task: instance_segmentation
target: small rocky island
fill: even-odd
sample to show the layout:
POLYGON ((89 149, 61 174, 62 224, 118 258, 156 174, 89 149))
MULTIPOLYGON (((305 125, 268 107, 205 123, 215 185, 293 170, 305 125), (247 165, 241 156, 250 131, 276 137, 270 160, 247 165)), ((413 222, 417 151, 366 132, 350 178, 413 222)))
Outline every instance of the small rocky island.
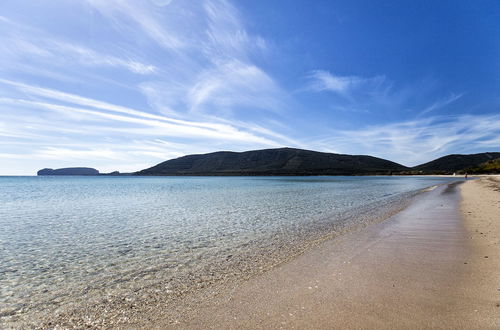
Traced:
POLYGON ((99 171, 93 168, 81 167, 74 167, 72 168, 66 168, 54 169, 46 168, 38 171, 37 174, 39 176, 63 175, 77 175, 82 176, 80 175, 89 176, 95 176, 100 175, 99 171))

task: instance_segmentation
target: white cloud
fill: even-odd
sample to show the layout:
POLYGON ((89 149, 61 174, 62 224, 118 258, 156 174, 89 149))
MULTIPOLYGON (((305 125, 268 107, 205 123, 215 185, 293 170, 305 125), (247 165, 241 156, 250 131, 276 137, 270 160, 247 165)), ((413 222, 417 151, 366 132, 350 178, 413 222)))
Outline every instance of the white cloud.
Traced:
MULTIPOLYGON (((95 84, 95 79, 102 79, 102 73, 94 74, 86 68, 98 69, 102 67, 120 68, 145 77, 136 84, 148 99, 149 104, 158 111, 178 117, 191 116, 190 111, 210 115, 221 114, 226 117, 239 111, 282 110, 287 102, 287 94, 268 73, 254 63, 251 57, 267 50, 266 41, 258 35, 251 35, 245 29, 243 19, 237 9, 226 0, 206 0, 198 2, 171 1, 87 0, 82 3, 74 4, 82 10, 91 8, 94 12, 92 22, 105 33, 111 33, 112 43, 95 43, 92 48, 75 40, 68 40, 26 25, 6 21, 4 33, 0 33, 0 40, 7 45, 0 57, 4 59, 4 70, 23 70, 30 74, 37 73, 53 79, 68 81, 72 78, 80 78, 80 83, 95 84), (154 59, 154 65, 142 58, 154 59)), ((123 83, 117 79, 116 83, 123 83)))
POLYGON ((207 18, 206 34, 203 39, 203 49, 208 57, 215 60, 215 62, 235 59, 242 61, 247 61, 249 53, 255 50, 262 50, 266 48, 266 42, 260 36, 252 36, 248 34, 243 25, 243 20, 236 8, 226 1, 222 0, 216 0, 214 1, 204 1, 203 6, 204 14, 207 18))
POLYGON ((345 130, 333 131, 329 137, 310 143, 318 148, 330 148, 342 153, 372 155, 403 163, 412 166, 429 161, 453 152, 464 153, 472 153, 498 150, 500 143, 500 114, 486 115, 437 116, 420 119, 380 125, 370 126, 354 130, 345 130))
POLYGON ((213 127, 207 127, 202 123, 193 122, 192 125, 187 124, 172 123, 167 121, 146 119, 121 115, 75 107, 43 102, 39 102, 21 99, 0 98, 0 103, 32 107, 32 108, 56 111, 63 115, 73 118, 73 114, 77 113, 84 116, 78 118, 80 121, 85 120, 103 119, 109 122, 114 122, 107 127, 105 126, 100 127, 101 130, 110 131, 120 131, 132 134, 162 136, 169 136, 187 138, 222 139, 226 141, 243 141, 247 143, 254 143, 264 145, 278 145, 278 143, 267 138, 254 135, 228 125, 213 125, 213 127), (119 122, 124 123, 132 124, 132 127, 123 127, 117 126, 119 122))
POLYGON ((157 45, 167 50, 159 70, 163 73, 150 80, 139 83, 140 89, 148 99, 150 105, 159 112, 179 117, 191 115, 192 111, 204 115, 221 115, 228 116, 239 111, 253 111, 262 110, 281 111, 287 103, 287 94, 268 73, 254 63, 252 56, 266 50, 266 41, 259 36, 250 35, 246 30, 242 18, 237 9, 225 0, 209 0, 193 3, 176 1, 161 9, 144 2, 88 0, 89 4, 105 16, 113 20, 113 26, 121 33, 130 33, 132 39, 139 38, 138 32, 128 31, 130 21, 141 26, 141 39, 145 31, 157 45), (182 42, 170 42, 165 40, 182 40, 182 42))
POLYGON ((464 95, 464 93, 454 94, 456 93, 452 93, 446 97, 443 98, 438 100, 429 106, 424 109, 424 110, 420 112, 419 116, 421 116, 428 113, 442 108, 448 106, 448 105, 453 103, 459 99, 464 95))
POLYGON ((405 98, 404 91, 394 91, 392 82, 382 75, 370 77, 364 77, 352 75, 344 76, 336 75, 328 71, 322 70, 310 71, 306 77, 307 81, 304 87, 298 91, 305 92, 324 93, 330 96, 329 108, 334 111, 366 113, 376 112, 382 110, 393 109, 401 105, 405 98))
POLYGON ((156 72, 157 68, 153 65, 142 63, 136 60, 128 59, 124 59, 114 56, 100 54, 88 48, 78 45, 58 41, 54 43, 54 51, 57 53, 62 53, 62 57, 76 58, 83 66, 99 66, 120 67, 128 70, 131 72, 139 74, 151 74, 156 72))
POLYGON ((151 0, 151 2, 158 6, 162 7, 164 6, 168 6, 173 0, 151 0))
POLYGON ((70 149, 68 148, 47 147, 40 150, 35 153, 34 157, 40 159, 54 159, 56 160, 67 159, 86 160, 91 159, 124 160, 124 158, 117 152, 110 148, 102 149, 93 149, 81 150, 73 148, 70 149))
POLYGON ((367 88, 373 90, 377 89, 385 81, 385 77, 379 76, 368 78, 353 76, 338 76, 324 70, 316 70, 309 73, 308 77, 309 81, 306 87, 307 90, 318 92, 329 91, 345 96, 349 94, 353 91, 360 88, 367 88))
POLYGON ((0 21, 3 30, 0 34, 0 39, 4 45, 3 51, 0 55, 4 63, 3 70, 16 69, 19 64, 26 65, 26 62, 43 63, 45 67, 63 66, 72 67, 79 65, 86 67, 112 67, 125 69, 133 73, 140 74, 150 74, 155 73, 157 69, 154 65, 142 63, 141 61, 130 57, 126 58, 121 58, 113 55, 105 54, 76 43, 63 40, 47 34, 39 30, 25 25, 17 24, 11 21, 0 21))
POLYGON ((284 143, 289 144, 291 140, 285 136, 253 124, 249 125, 245 123, 191 121, 173 118, 162 115, 153 114, 77 95, 8 80, 0 79, 0 83, 13 87, 21 92, 23 97, 14 98, 8 97, 0 97, 0 103, 7 105, 9 108, 26 109, 38 112, 33 123, 33 116, 10 116, 12 122, 21 123, 25 121, 25 125, 0 125, 0 132, 12 136, 26 135, 28 124, 32 131, 47 134, 56 131, 60 133, 94 135, 118 134, 127 136, 164 137, 172 137, 184 139, 203 139, 218 140, 225 143, 233 143, 249 145, 272 146, 279 146, 284 143), (62 115, 48 121, 40 118, 51 118, 38 113, 42 110, 56 112, 62 115))
POLYGON ((112 20, 116 27, 121 31, 131 32, 138 27, 140 30, 163 47, 169 50, 176 50, 186 46, 186 42, 175 33, 173 22, 175 20, 172 16, 176 15, 175 8, 166 7, 162 12, 166 12, 170 13, 166 20, 162 19, 159 13, 157 13, 155 4, 148 3, 147 1, 111 0, 85 0, 89 5, 106 17, 112 20))
MULTIPOLYGON (((251 129, 260 135, 253 135, 235 128, 235 124, 228 121, 224 123, 216 122, 200 122, 183 120, 149 113, 130 108, 88 98, 55 90, 33 86, 8 80, 0 79, 0 82, 18 88, 25 94, 42 97, 60 102, 74 104, 81 106, 90 107, 99 110, 119 113, 134 117, 126 117, 103 113, 81 108, 68 107, 63 105, 43 102, 35 102, 24 99, 0 98, 0 101, 18 105, 37 107, 65 112, 66 115, 73 115, 77 113, 97 116, 98 117, 126 121, 134 123, 149 124, 153 127, 160 128, 169 128, 169 135, 177 132, 184 133, 179 135, 189 136, 190 132, 200 134, 232 140, 236 139, 240 140, 257 141, 261 143, 276 145, 280 143, 266 138, 258 137, 263 135, 272 138, 278 138, 278 140, 291 142, 284 135, 278 134, 270 130, 260 127, 256 129, 257 125, 250 125, 244 122, 238 123, 240 127, 255 127, 251 129)), ((148 135, 159 132, 151 130, 148 135)))
POLYGON ((307 82, 305 86, 301 91, 305 91, 319 93, 323 92, 331 94, 329 108, 335 111, 365 113, 374 113, 386 114, 392 112, 413 112, 417 118, 434 111, 442 109, 462 98, 465 93, 450 93, 444 97, 439 98, 429 105, 423 104, 424 100, 432 99, 436 99, 435 93, 435 82, 426 80, 420 82, 412 85, 398 88, 394 88, 394 82, 382 75, 372 77, 348 76, 342 76, 336 75, 324 70, 311 71, 307 76, 307 82), (424 110, 415 110, 420 108, 424 110))
POLYGON ((221 64, 211 69, 204 71, 197 77, 196 82, 193 87, 188 90, 187 98, 190 111, 195 111, 208 105, 214 108, 218 108, 229 109, 240 106, 257 108, 267 110, 280 110, 283 106, 282 97, 276 97, 276 95, 284 94, 280 89, 268 75, 256 66, 233 60, 221 64))

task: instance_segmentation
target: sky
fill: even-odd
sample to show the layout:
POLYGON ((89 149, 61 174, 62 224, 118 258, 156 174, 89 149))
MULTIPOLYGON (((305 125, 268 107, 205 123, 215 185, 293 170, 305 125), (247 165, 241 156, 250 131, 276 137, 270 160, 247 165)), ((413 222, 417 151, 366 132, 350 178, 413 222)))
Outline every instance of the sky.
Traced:
POLYGON ((452 153, 474 153, 500 150, 500 3, 496 1, 309 1, 275 0, 271 1, 219 0, 1 0, 0 8, 0 175, 34 175, 38 169, 80 166, 94 167, 103 172, 140 170, 169 159, 189 154, 223 150, 242 151, 286 146, 335 153, 372 155, 412 166, 452 153))

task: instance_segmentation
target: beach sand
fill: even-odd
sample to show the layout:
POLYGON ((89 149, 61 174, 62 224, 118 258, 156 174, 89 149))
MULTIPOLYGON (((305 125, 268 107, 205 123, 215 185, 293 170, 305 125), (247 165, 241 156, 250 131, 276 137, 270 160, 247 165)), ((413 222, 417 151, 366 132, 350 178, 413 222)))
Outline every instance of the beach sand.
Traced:
POLYGON ((495 315, 491 324, 496 325, 496 329, 500 329, 500 176, 484 176, 479 179, 468 181, 462 188, 462 198, 461 208, 471 247, 470 269, 467 273, 468 277, 468 285, 464 288, 469 299, 476 301, 479 315, 484 317, 477 317, 479 324, 490 325, 487 321, 489 315, 495 315))
POLYGON ((209 329, 419 329, 427 328, 444 329, 500 329, 499 211, 500 203, 498 178, 480 178, 482 179, 442 186, 420 195, 409 207, 386 221, 326 242, 294 259, 248 281, 226 288, 210 299, 186 298, 171 310, 163 311, 151 318, 152 323, 139 325, 154 328, 209 329))

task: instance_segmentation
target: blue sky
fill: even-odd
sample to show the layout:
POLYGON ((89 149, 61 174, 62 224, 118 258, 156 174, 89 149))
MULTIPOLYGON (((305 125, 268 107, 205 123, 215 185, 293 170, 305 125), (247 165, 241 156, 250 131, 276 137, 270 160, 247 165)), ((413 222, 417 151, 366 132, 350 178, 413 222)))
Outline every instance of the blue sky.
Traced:
POLYGON ((496 1, 325 1, 122 0, 53 0, 49 1, 3 0, 0 4, 0 174, 31 174, 44 167, 91 166, 103 172, 118 170, 124 172, 142 169, 168 159, 188 154, 227 150, 239 151, 287 146, 347 154, 369 154, 412 166, 451 153, 471 153, 500 150, 500 4, 496 1))

